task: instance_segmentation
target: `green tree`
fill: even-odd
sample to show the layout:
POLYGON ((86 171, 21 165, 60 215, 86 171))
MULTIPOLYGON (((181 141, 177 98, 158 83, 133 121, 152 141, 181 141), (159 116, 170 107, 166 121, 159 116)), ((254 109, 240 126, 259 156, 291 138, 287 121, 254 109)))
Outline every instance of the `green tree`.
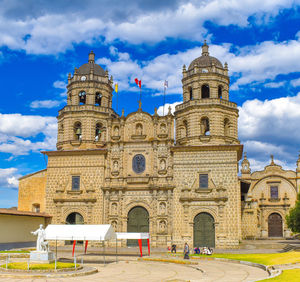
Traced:
POLYGON ((287 226, 295 233, 299 233, 300 231, 300 192, 297 197, 297 199, 295 207, 290 210, 288 215, 286 216, 287 226))

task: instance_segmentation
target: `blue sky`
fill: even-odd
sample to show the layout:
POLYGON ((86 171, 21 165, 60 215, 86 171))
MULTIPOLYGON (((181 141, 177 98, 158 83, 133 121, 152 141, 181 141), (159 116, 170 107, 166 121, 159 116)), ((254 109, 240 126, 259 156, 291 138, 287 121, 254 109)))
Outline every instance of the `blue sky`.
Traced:
MULTIPOLYGON (((1 84, 0 123, 0 207, 17 206, 18 177, 45 168, 45 160, 40 150, 55 150, 57 129, 56 124, 57 113, 66 103, 66 85, 68 73, 87 62, 89 52, 93 49, 98 64, 109 71, 119 85, 118 112, 124 107, 125 115, 137 109, 138 90, 134 82, 135 76, 143 81, 143 109, 153 114, 155 106, 162 112, 163 93, 163 80, 169 80, 166 101, 171 107, 182 101, 181 78, 182 67, 201 55, 201 46, 204 40, 208 41, 210 55, 218 58, 223 63, 228 62, 231 80, 230 89, 230 100, 237 103, 240 111, 239 126, 239 138, 244 145, 253 170, 261 169, 269 163, 270 154, 274 154, 276 162, 285 168, 294 170, 300 146, 300 1, 276 0, 256 1, 215 0, 207 1, 146 0, 126 1, 126 8, 123 1, 117 0, 64 1, 0 0, 0 80, 1 84)), ((116 110, 116 96, 112 105, 116 110)))

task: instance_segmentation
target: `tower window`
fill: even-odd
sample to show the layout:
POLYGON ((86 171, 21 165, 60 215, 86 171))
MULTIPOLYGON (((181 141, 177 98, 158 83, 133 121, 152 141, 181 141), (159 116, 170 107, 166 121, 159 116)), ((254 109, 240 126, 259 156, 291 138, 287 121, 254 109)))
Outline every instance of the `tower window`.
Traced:
POLYGON ((101 123, 97 123, 96 125, 95 132, 95 141, 99 141, 101 137, 102 127, 103 127, 101 123))
POLYGON ((218 98, 221 99, 222 97, 222 89, 223 91, 222 86, 219 85, 218 88, 218 98))
POLYGON ((225 117, 224 124, 224 134, 225 136, 229 136, 230 134, 230 123, 228 119, 226 118, 225 117))
POLYGON ((72 176, 72 190, 75 191, 79 191, 80 189, 80 176, 72 176))
POLYGON ((97 105, 101 106, 102 98, 102 94, 99 92, 97 92, 95 96, 95 105, 97 105))
POLYGON ((74 126, 74 131, 75 137, 77 140, 81 140, 82 138, 82 133, 81 124, 80 122, 76 122, 74 126))
POLYGON ((186 120, 184 120, 183 123, 184 129, 184 133, 182 137, 187 137, 188 135, 188 124, 186 120))
POLYGON ((86 104, 86 92, 84 91, 80 91, 79 96, 79 104, 82 105, 86 104))
POLYGON ((202 85, 201 90, 201 97, 204 98, 209 98, 210 96, 210 90, 208 85, 206 84, 204 85, 202 85))
POLYGON ((201 120, 200 125, 201 131, 201 135, 210 135, 210 130, 209 119, 207 117, 203 117, 201 120))
POLYGON ((192 87, 189 87, 189 99, 192 100, 193 100, 193 91, 192 87))

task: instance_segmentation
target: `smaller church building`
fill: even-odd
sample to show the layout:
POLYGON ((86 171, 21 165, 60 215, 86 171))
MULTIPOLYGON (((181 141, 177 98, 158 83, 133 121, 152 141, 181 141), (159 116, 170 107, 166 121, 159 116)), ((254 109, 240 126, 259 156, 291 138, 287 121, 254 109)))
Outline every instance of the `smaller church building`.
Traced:
POLYGON ((57 150, 41 152, 48 157, 48 163, 45 169, 20 178, 18 209, 23 211, 44 212, 52 216, 52 224, 111 224, 117 232, 149 232, 152 246, 169 246, 174 243, 180 246, 186 242, 193 246, 207 246, 221 248, 237 248, 242 238, 290 237, 291 233, 286 226, 285 217, 290 208, 294 206, 300 186, 300 158, 298 159, 296 171, 287 171, 275 164, 272 157, 271 163, 263 171, 251 172, 250 165, 245 154, 241 166, 241 176, 238 176, 239 162, 243 155, 243 147, 238 138, 238 109, 236 104, 230 100, 228 66, 209 54, 209 46, 204 42, 201 56, 193 60, 187 68, 184 64, 182 71, 182 103, 177 105, 173 115, 170 110, 163 116, 158 116, 156 108, 153 115, 143 111, 140 101, 136 111, 124 116, 124 110, 120 116, 112 109, 113 79, 101 66, 95 64, 95 55, 91 51, 87 62, 68 75, 67 96, 67 104, 59 111, 57 119, 58 125, 57 150))

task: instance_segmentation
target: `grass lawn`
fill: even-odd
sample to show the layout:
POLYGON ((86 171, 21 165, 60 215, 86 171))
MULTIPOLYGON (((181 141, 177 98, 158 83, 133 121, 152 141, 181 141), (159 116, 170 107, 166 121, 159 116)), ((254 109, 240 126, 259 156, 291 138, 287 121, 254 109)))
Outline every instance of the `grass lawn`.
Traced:
POLYGON ((31 251, 25 250, 13 250, 9 251, 0 251, 0 253, 28 253, 31 251))
POLYGON ((267 265, 274 265, 283 264, 296 263, 300 263, 300 252, 288 252, 284 253, 262 254, 213 254, 212 256, 196 255, 190 255, 195 258, 198 257, 208 257, 223 258, 237 260, 250 261, 250 262, 262 264, 267 265))
MULTIPOLYGON (((30 264, 30 270, 40 270, 55 269, 55 262, 48 264, 30 264)), ((27 262, 17 262, 13 263, 9 263, 8 265, 8 269, 16 269, 27 270, 28 268, 27 262)), ((75 264, 73 263, 69 263, 57 262, 57 266, 56 267, 57 269, 70 268, 74 268, 75 266, 75 264)), ((4 268, 6 267, 6 264, 4 264, 0 266, 4 268)), ((77 267, 79 267, 79 266, 77 263, 77 267)))
POLYGON ((298 282, 300 279, 300 269, 293 269, 289 270, 284 270, 282 274, 274 278, 261 280, 260 282, 264 281, 273 282, 287 282, 285 281, 294 282, 298 282))

